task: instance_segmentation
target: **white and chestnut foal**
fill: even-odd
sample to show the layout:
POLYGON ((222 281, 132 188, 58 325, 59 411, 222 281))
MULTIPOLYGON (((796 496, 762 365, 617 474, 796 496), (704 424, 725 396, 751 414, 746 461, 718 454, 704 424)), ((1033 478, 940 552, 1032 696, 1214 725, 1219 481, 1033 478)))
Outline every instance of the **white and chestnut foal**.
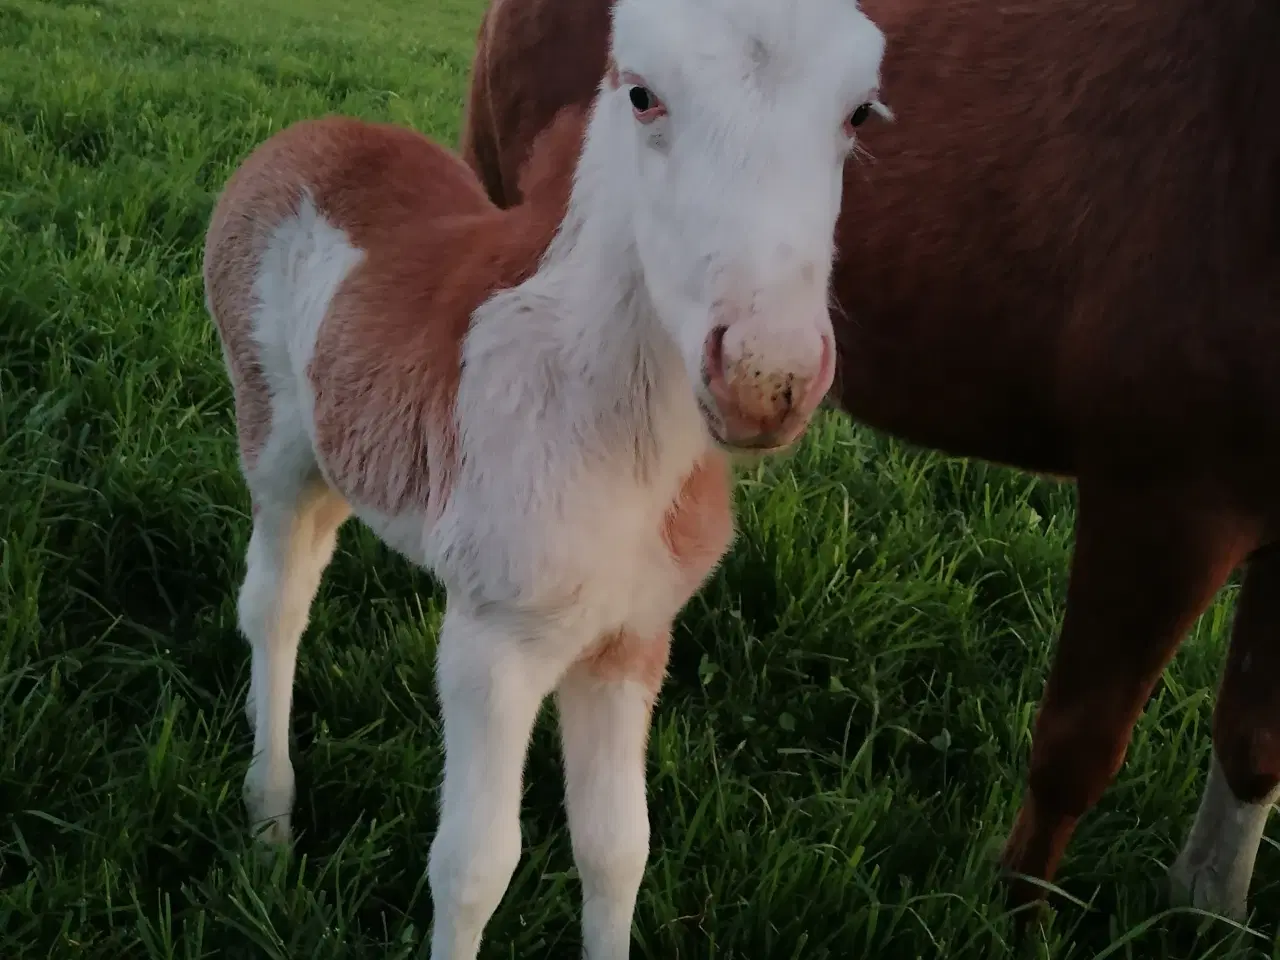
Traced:
POLYGON ((251 815, 271 840, 288 840, 295 783, 288 748, 292 682, 300 638, 339 525, 353 512, 393 548, 435 572, 448 591, 437 661, 446 754, 439 824, 429 855, 434 960, 470 959, 520 857, 519 812, 526 745, 542 701, 554 691, 562 730, 569 828, 583 887, 583 947, 592 960, 624 959, 649 844, 644 768, 650 712, 664 674, 673 618, 720 559, 733 535, 725 449, 785 447, 801 433, 831 383, 834 360, 827 294, 844 165, 858 123, 875 100, 884 38, 850 0, 618 0, 609 69, 587 120, 567 113, 539 142, 526 168, 525 204, 506 212, 492 207, 471 172, 449 152, 408 130, 335 117, 296 124, 262 144, 231 178, 211 220, 205 254, 205 288, 234 387, 240 449, 255 516, 238 616, 253 653, 248 709, 256 740, 244 791, 251 815))

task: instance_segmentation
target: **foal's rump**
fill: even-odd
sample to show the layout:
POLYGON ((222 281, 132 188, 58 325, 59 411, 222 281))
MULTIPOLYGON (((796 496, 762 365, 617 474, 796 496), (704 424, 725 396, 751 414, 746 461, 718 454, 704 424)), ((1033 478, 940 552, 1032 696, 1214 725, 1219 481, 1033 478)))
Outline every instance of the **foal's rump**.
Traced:
MULTIPOLYGON (((344 290, 363 277, 408 294, 409 311, 401 309, 384 332, 393 341, 428 322, 430 311, 411 309, 417 300, 406 273, 424 273, 424 260, 438 260, 447 244, 423 244, 435 224, 481 218, 493 209, 472 172, 450 152, 413 130, 338 116, 301 121, 277 133, 255 149, 231 177, 217 203, 206 237, 204 272, 207 306, 219 329, 235 393, 238 430, 243 464, 251 470, 276 425, 301 413, 301 424, 310 421, 308 379, 330 315, 341 312, 344 290), (381 265, 394 259, 408 265, 389 278, 381 265)), ((393 353, 397 344, 375 334, 372 346, 393 353)), ((357 390, 363 385, 329 377, 328 387, 357 390)), ((386 294, 370 295, 365 283, 364 302, 375 310, 386 294)), ((366 322, 347 311, 341 322, 366 322)), ((375 376, 386 367, 375 363, 370 369, 375 376)), ((334 402, 334 389, 322 391, 334 402)))

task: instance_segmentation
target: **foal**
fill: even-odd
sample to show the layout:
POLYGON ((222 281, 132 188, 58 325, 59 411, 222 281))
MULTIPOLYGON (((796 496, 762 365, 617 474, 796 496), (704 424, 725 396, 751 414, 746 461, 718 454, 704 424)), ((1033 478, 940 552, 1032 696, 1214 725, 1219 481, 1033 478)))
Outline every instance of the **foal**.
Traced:
POLYGON ((797 438, 831 384, 834 354, 827 299, 844 158, 853 147, 852 119, 874 102, 884 39, 850 0, 620 0, 607 73, 592 104, 566 206, 564 182, 580 132, 563 116, 531 153, 522 206, 499 212, 461 160, 413 132, 339 117, 295 124, 258 148, 232 177, 214 213, 205 248, 205 287, 235 390, 239 445, 255 514, 238 617, 253 650, 249 710, 256 742, 244 789, 250 813, 272 841, 288 840, 294 783, 287 739, 298 643, 339 526, 353 512, 393 548, 434 571, 448 591, 436 665, 446 747, 440 818, 428 866, 434 905, 432 960, 470 959, 519 859, 522 768, 530 731, 545 695, 556 692, 562 730, 569 829, 583 885, 583 947, 593 960, 624 958, 649 843, 643 762, 651 708, 664 673, 673 618, 726 550, 732 529, 724 449, 778 449, 797 438))

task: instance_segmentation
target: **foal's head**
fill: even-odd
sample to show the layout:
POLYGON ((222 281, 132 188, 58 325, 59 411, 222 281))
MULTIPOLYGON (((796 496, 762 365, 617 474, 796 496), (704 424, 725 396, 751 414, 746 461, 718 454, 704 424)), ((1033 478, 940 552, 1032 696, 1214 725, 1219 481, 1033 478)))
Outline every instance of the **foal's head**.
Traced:
POLYGON ((841 201, 843 164, 854 146, 855 128, 875 113, 888 114, 876 97, 885 38, 852 0, 617 0, 608 70, 597 101, 595 122, 606 127, 613 190, 633 226, 636 250, 650 298, 663 323, 680 346, 709 430, 724 447, 766 449, 786 445, 798 437, 832 382, 835 356, 828 306, 834 228, 841 201))

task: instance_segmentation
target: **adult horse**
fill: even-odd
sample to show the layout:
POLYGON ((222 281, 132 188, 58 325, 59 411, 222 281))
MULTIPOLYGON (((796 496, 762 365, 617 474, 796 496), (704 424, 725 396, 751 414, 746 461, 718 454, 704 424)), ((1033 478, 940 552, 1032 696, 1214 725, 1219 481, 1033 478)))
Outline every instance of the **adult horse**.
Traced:
MULTIPOLYGON (((860 141, 877 162, 848 164, 834 286, 839 363, 834 397, 856 419, 919 444, 1078 480, 1079 507, 1066 613, 1035 727, 1028 790, 1002 856, 1009 871, 1051 879, 1078 820, 1098 799, 1123 762, 1133 726, 1181 638, 1235 568, 1247 567, 1212 728, 1215 753, 1198 816, 1171 874, 1176 888, 1201 907, 1241 916, 1266 816, 1280 789, 1280 8, 1275 0, 1015 0, 997 5, 981 0, 865 0, 863 8, 888 36, 882 96, 899 121, 863 125, 860 141)), ((462 147, 497 203, 514 202, 517 172, 536 134, 563 104, 588 102, 605 71, 611 0, 492 0, 480 30, 462 147)), ((1039 897, 1038 885, 1014 882, 1015 903, 1039 897)))

